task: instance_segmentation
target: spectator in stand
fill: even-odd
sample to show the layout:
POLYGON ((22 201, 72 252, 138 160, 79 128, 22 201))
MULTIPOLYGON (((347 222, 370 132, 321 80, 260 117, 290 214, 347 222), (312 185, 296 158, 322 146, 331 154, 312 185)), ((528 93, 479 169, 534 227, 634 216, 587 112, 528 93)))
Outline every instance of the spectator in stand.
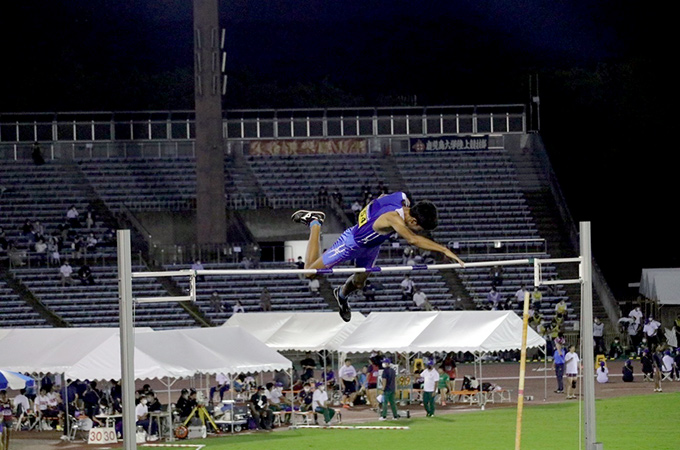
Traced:
POLYGON ((236 313, 245 313, 245 310, 240 301, 241 300, 236 300, 236 301, 232 308, 232 312, 235 314, 236 313))
POLYGON ((175 405, 175 409, 181 421, 183 421, 188 417, 189 417, 197 403, 195 399, 196 391, 193 389, 189 390, 185 389, 182 389, 180 396, 175 405))
POLYGON ((503 283, 503 270, 502 266, 497 265, 492 267, 489 273, 489 277, 492 284, 492 286, 501 286, 503 283))
POLYGON ((35 141, 33 145, 31 155, 34 165, 39 166, 45 164, 45 162, 39 142, 35 141))
POLYGON ((426 311, 432 311, 433 308, 428 299, 427 296, 420 288, 416 287, 413 296, 413 300, 417 308, 426 311))
POLYGON ((557 304, 555 306, 555 314, 560 314, 565 318, 566 318, 568 313, 566 300, 562 297, 557 304))
POLYGON ((97 248, 98 241, 94 235, 93 233, 89 233, 88 237, 87 237, 85 242, 86 248, 87 251, 91 253, 94 252, 97 248))
POLYGON ((540 306, 540 304, 542 301, 542 294, 538 287, 535 287, 533 292, 532 293, 532 303, 536 304, 537 302, 540 306))
POLYGON ((527 291, 526 286, 522 285, 515 293, 515 297, 516 301, 519 305, 519 308, 522 309, 525 298, 525 295, 527 291))
POLYGON ((310 278, 308 282, 308 288, 311 294, 315 295, 319 294, 320 284, 319 280, 316 278, 310 278))
POLYGON ((355 223, 358 221, 358 217, 360 212, 362 208, 361 203, 357 200, 356 200, 351 204, 351 209, 354 215, 355 223))
POLYGON ((41 237, 35 244, 34 248, 37 256, 38 264, 43 265, 47 263, 47 245, 41 237))
POLYGON ((59 270, 61 281, 62 287, 67 284, 71 285, 75 284, 75 280, 72 279, 73 269, 68 260, 65 260, 59 270))
POLYGON ((624 382, 633 382, 634 380, 634 371, 632 363, 632 360, 628 359, 624 364, 622 368, 622 378, 624 382))
POLYGON ((95 285, 96 283, 89 265, 83 264, 77 272, 78 279, 81 281, 82 285, 95 285))
POLYGON ((486 301, 487 301, 486 309, 491 310, 496 310, 501 299, 501 293, 497 290, 495 286, 492 286, 490 290, 487 295, 486 301))
POLYGON ((366 301, 371 301, 371 302, 375 300, 376 290, 375 285, 371 284, 371 280, 367 280, 364 286, 363 291, 364 296, 366 301))
POLYGON ((260 304, 261 310, 266 312, 272 310, 271 297, 271 295, 267 287, 264 287, 260 297, 260 304))
POLYGON ((313 394, 310 382, 305 382, 302 389, 297 395, 297 401, 300 411, 310 411, 311 407, 313 394))
POLYGON ((210 300, 211 308, 212 308, 214 312, 219 313, 224 311, 224 309, 221 298, 217 291, 213 291, 212 296, 211 294, 210 300))
POLYGON ((321 186, 318 191, 317 194, 317 201, 320 207, 326 207, 328 204, 329 195, 327 190, 325 186, 321 186))
POLYGON ((336 186, 332 194, 331 195, 332 199, 334 200, 338 207, 344 210, 342 193, 340 191, 337 186, 336 186))
POLYGON ((67 210, 66 214, 66 218, 67 222, 71 228, 76 228, 80 227, 80 224, 79 213, 75 205, 73 205, 67 210))
MULTIPOLYGON (((191 270, 204 270, 204 267, 200 260, 196 259, 198 260, 195 260, 191 267, 191 270)), ((198 281, 204 281, 205 277, 202 275, 200 275, 196 277, 197 282, 198 281)))
POLYGON ((404 279, 401 281, 400 285, 402 292, 401 301, 411 301, 412 299, 415 288, 415 284, 411 279, 409 275, 405 275, 404 279))

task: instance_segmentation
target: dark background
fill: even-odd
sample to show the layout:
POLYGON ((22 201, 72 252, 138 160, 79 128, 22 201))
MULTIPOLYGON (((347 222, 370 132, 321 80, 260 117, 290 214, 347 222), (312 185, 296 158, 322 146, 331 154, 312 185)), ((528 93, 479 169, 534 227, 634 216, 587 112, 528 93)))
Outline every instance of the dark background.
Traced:
MULTIPOLYGON (((460 0, 455 2, 383 0, 269 0, 220 1, 220 23, 226 30, 228 89, 224 108, 497 104, 530 102, 529 75, 538 75, 541 105, 541 131, 575 220, 592 222, 594 255, 619 298, 636 294, 625 285, 639 280, 641 268, 679 266, 675 239, 677 199, 674 148, 667 136, 671 119, 665 106, 669 102, 667 50, 658 11, 633 1, 460 0)), ((191 2, 184 0, 64 0, 50 1, 27 0, 0 5, 1 70, 0 112, 159 110, 193 108, 192 17, 191 2)))

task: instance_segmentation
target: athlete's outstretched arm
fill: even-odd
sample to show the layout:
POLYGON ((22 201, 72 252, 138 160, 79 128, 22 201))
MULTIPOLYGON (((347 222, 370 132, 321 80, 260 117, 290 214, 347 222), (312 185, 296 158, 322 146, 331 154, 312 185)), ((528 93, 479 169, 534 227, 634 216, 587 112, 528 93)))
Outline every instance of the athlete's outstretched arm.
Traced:
POLYGON ((419 235, 411 231, 400 216, 396 213, 392 214, 388 213, 383 216, 389 224, 395 231, 400 236, 406 240, 410 244, 424 250, 436 251, 442 253, 448 258, 464 266, 464 262, 459 257, 446 247, 439 244, 429 239, 419 235))

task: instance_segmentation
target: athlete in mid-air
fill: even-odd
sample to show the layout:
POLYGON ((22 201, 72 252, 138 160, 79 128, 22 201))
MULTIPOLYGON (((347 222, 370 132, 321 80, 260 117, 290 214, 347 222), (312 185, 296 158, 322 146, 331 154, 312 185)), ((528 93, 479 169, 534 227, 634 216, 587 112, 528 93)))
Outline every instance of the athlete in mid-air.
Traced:
MULTIPOLYGON (((463 266, 463 261, 446 247, 418 234, 424 230, 434 230, 438 224, 437 207, 430 201, 421 201, 412 206, 404 192, 395 192, 378 198, 370 202, 360 213, 356 225, 344 231, 332 247, 321 255, 319 241, 321 226, 325 219, 325 213, 318 211, 299 210, 292 215, 292 221, 307 225, 310 230, 305 262, 305 269, 318 269, 331 268, 343 262, 355 260, 356 266, 366 268, 373 267, 379 253, 381 244, 386 241, 395 233, 412 245, 421 249, 439 252, 463 266)), ((370 272, 356 273, 349 277, 342 287, 336 288, 333 293, 339 307, 340 315, 345 322, 351 320, 351 310, 347 298, 357 290, 362 288, 370 272)), ((307 278, 314 278, 316 274, 307 274, 307 278)))

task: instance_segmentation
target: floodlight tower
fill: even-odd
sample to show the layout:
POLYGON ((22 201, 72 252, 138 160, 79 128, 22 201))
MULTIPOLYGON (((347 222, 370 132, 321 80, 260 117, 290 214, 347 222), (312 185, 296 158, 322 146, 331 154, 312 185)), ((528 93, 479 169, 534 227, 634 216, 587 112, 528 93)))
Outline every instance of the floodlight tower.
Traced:
POLYGON ((195 142, 197 190, 196 231, 198 244, 225 243, 227 238, 226 207, 224 192, 225 179, 224 172, 224 141, 222 127, 222 71, 220 61, 221 52, 218 7, 218 0, 193 0, 194 27, 195 118, 195 142))

